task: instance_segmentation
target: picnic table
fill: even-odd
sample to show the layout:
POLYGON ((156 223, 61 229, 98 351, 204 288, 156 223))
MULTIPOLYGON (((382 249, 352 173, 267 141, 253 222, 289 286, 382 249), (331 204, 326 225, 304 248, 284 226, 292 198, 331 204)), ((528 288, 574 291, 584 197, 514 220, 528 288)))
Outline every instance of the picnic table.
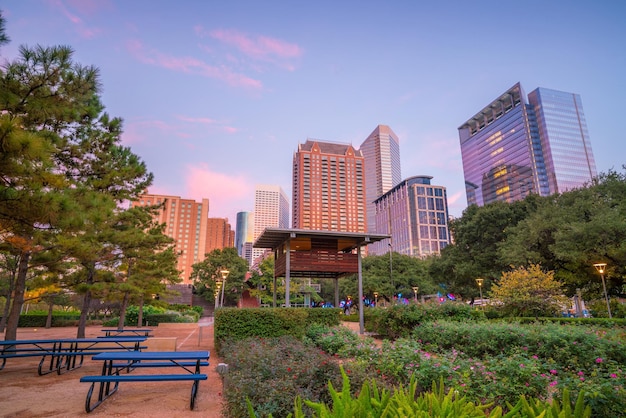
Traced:
POLYGON ((152 336, 151 333, 154 329, 142 328, 125 328, 121 329, 115 328, 107 328, 100 330, 105 333, 105 337, 118 336, 143 336, 148 337, 152 336))
POLYGON ((183 351, 149 352, 134 351, 132 352, 106 352, 93 356, 92 360, 103 361, 102 371, 100 375, 90 375, 81 377, 80 381, 91 383, 85 402, 85 410, 89 413, 117 391, 120 382, 178 381, 192 381, 190 401, 190 410, 194 409, 200 379, 205 381, 208 375, 201 373, 201 366, 208 366, 209 351, 183 351), (155 373, 138 374, 129 372, 139 369, 150 370, 148 369, 169 370, 173 368, 177 373, 155 373), (92 398, 96 384, 98 384, 97 399, 92 405, 92 398), (129 370, 128 374, 120 375, 122 370, 129 370))
POLYGON ((38 367, 38 374, 43 375, 56 371, 59 375, 64 370, 69 371, 82 366, 85 355, 95 355, 102 352, 118 350, 129 351, 139 351, 145 347, 141 345, 148 337, 133 337, 80 338, 53 339, 9 340, 0 341, 0 371, 5 367, 7 359, 12 358, 41 357, 38 367))

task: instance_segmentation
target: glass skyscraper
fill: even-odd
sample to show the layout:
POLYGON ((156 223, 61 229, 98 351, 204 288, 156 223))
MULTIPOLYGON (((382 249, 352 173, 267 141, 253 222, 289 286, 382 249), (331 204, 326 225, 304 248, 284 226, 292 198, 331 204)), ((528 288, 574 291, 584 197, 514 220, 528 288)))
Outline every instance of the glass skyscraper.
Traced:
POLYGON ((521 86, 518 82, 511 88, 458 128, 461 147, 468 205, 475 204, 481 206, 498 200, 510 202, 520 200, 532 193, 545 196, 582 186, 597 175, 580 97, 575 94, 540 88, 533 91, 527 98, 521 86))

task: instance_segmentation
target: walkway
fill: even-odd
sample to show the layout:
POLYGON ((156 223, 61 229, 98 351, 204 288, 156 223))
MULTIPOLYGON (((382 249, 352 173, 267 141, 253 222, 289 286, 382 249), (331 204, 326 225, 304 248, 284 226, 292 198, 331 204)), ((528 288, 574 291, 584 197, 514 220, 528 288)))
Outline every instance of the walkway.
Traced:
MULTIPOLYGON (((203 370, 208 376, 208 380, 200 383, 196 407, 193 412, 189 410, 190 385, 158 382, 122 384, 117 393, 91 413, 87 414, 84 410, 84 403, 89 384, 79 382, 79 378, 83 375, 100 373, 100 364, 87 359, 82 368, 60 375, 52 374, 44 376, 37 376, 38 358, 9 359, 5 367, 0 373, 0 410, 2 416, 17 417, 33 417, 37 416, 54 417, 82 416, 87 417, 122 416, 130 416, 142 418, 179 417, 198 416, 212 418, 221 418, 222 404, 222 381, 215 369, 220 360, 216 355, 214 347, 212 318, 204 318, 197 324, 166 324, 155 328, 154 337, 176 337, 177 350, 210 350, 210 366, 203 370)), ((45 329, 19 328, 17 335, 19 339, 48 338, 73 338, 77 335, 75 327, 45 329)), ((86 337, 94 337, 100 335, 101 326, 93 326, 86 329, 86 337)))

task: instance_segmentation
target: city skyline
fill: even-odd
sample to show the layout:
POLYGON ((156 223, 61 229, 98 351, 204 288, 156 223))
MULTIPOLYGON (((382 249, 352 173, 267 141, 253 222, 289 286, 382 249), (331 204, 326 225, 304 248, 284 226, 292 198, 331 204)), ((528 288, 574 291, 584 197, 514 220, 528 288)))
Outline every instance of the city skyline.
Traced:
POLYGON ((239 1, 223 3, 192 1, 183 3, 107 0, 6 0, 0 7, 11 42, 0 47, 0 61, 16 59, 20 45, 68 45, 75 51, 74 62, 100 68, 103 102, 109 115, 124 118, 122 142, 144 161, 156 178, 148 193, 210 200, 209 217, 228 218, 232 226, 239 211, 254 211, 254 186, 259 183, 280 185, 291 199, 292 158, 298 144, 310 137, 359 147, 376 125, 389 125, 400 139, 402 177, 429 175, 447 189, 450 215, 460 216, 467 204, 457 127, 514 83, 576 93, 582 100, 598 173, 620 169, 626 162, 626 141, 621 140, 621 98, 626 94, 626 55, 623 51, 626 29, 621 18, 626 11, 623 2, 597 3, 576 1, 563 5, 532 0, 521 5, 447 1, 429 4, 401 1, 387 6, 371 1, 293 5, 276 1, 262 3, 239 1), (518 23, 518 30, 494 30, 512 19, 518 23))

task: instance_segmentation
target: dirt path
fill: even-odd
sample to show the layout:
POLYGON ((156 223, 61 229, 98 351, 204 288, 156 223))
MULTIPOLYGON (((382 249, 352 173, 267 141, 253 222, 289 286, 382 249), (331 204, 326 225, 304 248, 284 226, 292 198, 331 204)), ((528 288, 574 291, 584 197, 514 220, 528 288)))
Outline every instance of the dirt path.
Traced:
MULTIPOLYGON (((0 371, 0 416, 20 418, 45 417, 111 417, 131 416, 140 418, 179 417, 199 416, 198 417, 217 418, 222 416, 222 380, 215 368, 221 360, 216 356, 213 339, 213 325, 183 324, 166 324, 155 328, 154 337, 176 337, 176 351, 210 350, 210 366, 203 368, 202 372, 208 375, 208 381, 201 381, 194 411, 189 410, 191 382, 172 383, 174 382, 121 383, 119 391, 88 415, 85 411, 84 404, 89 384, 78 381, 82 375, 100 374, 101 364, 87 357, 81 368, 59 375, 54 373, 38 377, 37 370, 39 358, 8 359, 5 368, 0 371)), ((51 338, 76 338, 76 327, 66 328, 37 329, 21 328, 17 332, 18 339, 51 338)), ((87 328, 85 337, 95 337, 101 334, 101 326, 87 328)))

